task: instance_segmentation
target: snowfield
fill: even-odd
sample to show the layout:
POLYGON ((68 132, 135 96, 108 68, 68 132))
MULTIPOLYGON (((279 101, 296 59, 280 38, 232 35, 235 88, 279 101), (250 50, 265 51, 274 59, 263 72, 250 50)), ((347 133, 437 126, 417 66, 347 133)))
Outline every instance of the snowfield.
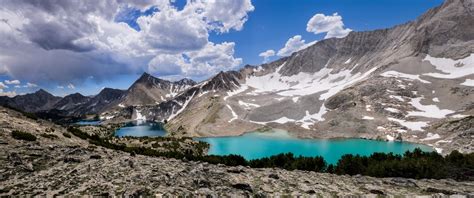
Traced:
POLYGON ((316 93, 324 92, 319 99, 324 100, 334 95, 343 89, 351 85, 364 79, 378 68, 374 68, 364 73, 360 73, 352 74, 353 69, 340 71, 333 74, 333 69, 325 67, 319 71, 312 74, 302 72, 291 76, 282 76, 279 72, 286 63, 284 63, 277 68, 275 72, 261 76, 251 76, 246 79, 246 85, 255 88, 254 92, 259 93, 272 92, 276 92, 276 94, 283 96, 292 97, 310 95, 316 93))
POLYGON ((461 85, 468 86, 470 86, 474 87, 474 79, 466 79, 465 82, 461 83, 461 85))
POLYGON ((464 59, 455 60, 447 58, 440 58, 432 57, 428 54, 422 61, 427 61, 434 65, 436 69, 443 73, 427 73, 423 75, 434 77, 436 78, 453 79, 463 77, 474 73, 474 54, 472 54, 464 59))
POLYGON ((423 131, 423 129, 421 128, 428 126, 428 123, 426 122, 420 121, 416 122, 412 122, 398 119, 389 117, 387 119, 391 121, 397 122, 401 125, 407 127, 409 129, 416 131, 423 131))
POLYGON ((446 115, 454 113, 455 111, 450 110, 446 109, 440 109, 438 106, 434 105, 424 105, 420 102, 423 98, 424 97, 419 97, 417 98, 412 98, 410 102, 408 103, 410 104, 414 107, 421 111, 409 111, 407 116, 409 117, 412 116, 416 116, 432 118, 444 118, 447 116, 446 115))
POLYGON ((427 84, 432 83, 426 80, 424 80, 420 78, 420 75, 408 74, 395 71, 389 71, 382 73, 381 76, 386 77, 404 78, 406 79, 413 80, 417 80, 423 83, 427 83, 427 84))

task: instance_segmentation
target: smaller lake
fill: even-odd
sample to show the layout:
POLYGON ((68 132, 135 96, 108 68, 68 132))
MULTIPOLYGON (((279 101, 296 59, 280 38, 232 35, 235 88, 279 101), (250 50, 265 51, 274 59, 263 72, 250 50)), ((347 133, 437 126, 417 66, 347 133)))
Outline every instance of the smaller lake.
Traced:
POLYGON ((102 122, 99 120, 82 120, 73 124, 80 125, 98 125, 102 122))
POLYGON ((120 128, 115 132, 115 136, 120 137, 130 136, 137 137, 144 137, 146 136, 151 137, 164 136, 166 133, 161 123, 151 122, 132 122, 128 123, 124 126, 120 128))
POLYGON ((300 139, 290 136, 286 131, 274 131, 261 133, 255 132, 251 133, 247 133, 241 136, 226 137, 195 138, 198 140, 206 142, 210 144, 210 149, 208 154, 221 155, 237 154, 242 156, 248 160, 261 158, 279 154, 291 152, 296 156, 321 156, 329 163, 336 164, 343 154, 350 154, 368 156, 375 152, 402 154, 409 150, 413 150, 418 147, 424 151, 434 151, 431 147, 425 145, 402 142, 390 142, 373 140, 359 139, 300 139))

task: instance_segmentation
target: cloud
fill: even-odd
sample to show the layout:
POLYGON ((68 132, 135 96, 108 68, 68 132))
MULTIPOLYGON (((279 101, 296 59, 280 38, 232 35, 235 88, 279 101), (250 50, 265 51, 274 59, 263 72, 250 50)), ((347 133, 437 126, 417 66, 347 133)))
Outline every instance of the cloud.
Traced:
POLYGON ((242 59, 233 57, 234 51, 235 43, 231 42, 225 42, 218 44, 210 42, 209 41, 203 49, 174 55, 158 55, 152 59, 148 65, 148 70, 155 75, 163 75, 174 79, 188 76, 192 76, 201 79, 217 72, 233 69, 242 64, 242 59))
POLYGON ((33 83, 28 82, 27 84, 22 87, 29 88, 34 88, 39 86, 33 83))
POLYGON ((260 53, 259 56, 262 57, 263 57, 263 63, 264 63, 268 62, 269 58, 273 56, 275 56, 275 51, 273 50, 267 50, 265 51, 260 53))
POLYGON ((187 76, 195 76, 200 77, 209 76, 209 74, 214 74, 220 71, 224 71, 234 69, 238 66, 242 64, 243 61, 242 58, 234 58, 234 52, 235 42, 225 42, 218 44, 212 43, 214 42, 209 42, 203 49, 196 51, 192 51, 184 54, 189 58, 189 63, 182 67, 183 73, 187 76))
POLYGON ((14 91, 10 91, 6 92, 2 89, 0 89, 0 96, 4 96, 13 97, 17 95, 18 94, 14 91))
POLYGON ((158 74, 164 76, 177 74, 182 72, 181 69, 186 64, 181 54, 174 55, 166 54, 160 54, 153 58, 148 64, 148 71, 149 71, 154 74, 158 74))
POLYGON ((311 43, 306 43, 306 41, 302 39, 301 35, 295 35, 286 42, 284 47, 278 51, 277 55, 280 56, 288 56, 292 54, 292 53, 306 48, 312 45, 318 41, 309 42, 311 43))
POLYGON ((58 89, 64 89, 64 86, 57 86, 58 89))
POLYGON ((248 12, 254 11, 254 7, 250 0, 234 0, 230 1, 214 0, 207 1, 203 0, 199 0, 191 4, 194 9, 199 11, 198 15, 202 17, 207 24, 210 29, 216 30, 221 33, 229 32, 232 29, 239 31, 243 28, 244 23, 248 20, 248 12))
POLYGON ((179 11, 169 0, 142 0, 66 1, 46 0, 39 1, 17 0, 4 0, 0 12, 0 47, 2 51, 0 58, 0 71, 16 79, 42 84, 67 84, 74 81, 76 85, 88 78, 99 82, 119 75, 151 70, 166 75, 177 75, 190 77, 210 75, 219 70, 226 70, 242 63, 242 59, 234 57, 235 42, 214 43, 209 41, 209 35, 213 32, 220 34, 226 33, 232 30, 240 31, 248 18, 248 13, 255 10, 250 0, 221 1, 213 0, 200 0, 190 1, 179 11), (144 11, 151 8, 156 8, 149 14, 136 16, 137 30, 122 22, 117 22, 114 18, 132 9, 144 11), (172 58, 182 59, 182 63, 158 65, 172 58), (196 71, 202 67, 204 71, 196 71))
POLYGON ((19 80, 5 80, 5 84, 12 84, 17 85, 21 83, 19 80))
POLYGON ((7 88, 9 87, 2 82, 0 82, 0 89, 2 90, 6 88, 7 88))
POLYGON ((306 30, 309 32, 312 32, 316 34, 325 33, 326 33, 325 38, 324 36, 325 39, 334 37, 339 38, 341 38, 347 36, 352 30, 348 28, 344 28, 344 24, 342 20, 342 18, 338 13, 334 13, 331 17, 330 15, 327 16, 323 14, 316 14, 308 21, 306 30))
POLYGON ((75 89, 75 86, 71 83, 69 83, 67 87, 70 89, 75 89))

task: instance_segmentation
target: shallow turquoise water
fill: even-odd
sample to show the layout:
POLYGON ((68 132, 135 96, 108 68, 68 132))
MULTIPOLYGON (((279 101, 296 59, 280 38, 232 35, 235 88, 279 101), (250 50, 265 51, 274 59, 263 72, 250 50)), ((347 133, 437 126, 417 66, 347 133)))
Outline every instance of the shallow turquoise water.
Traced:
POLYGON ((99 125, 101 121, 95 120, 82 120, 73 124, 80 125, 99 125))
POLYGON ((379 152, 401 154, 408 150, 412 150, 418 147, 424 151, 434 151, 431 147, 419 144, 396 142, 391 142, 360 139, 333 139, 329 140, 319 139, 298 139, 290 136, 285 132, 280 131, 278 132, 254 133, 247 133, 241 136, 225 137, 197 138, 198 140, 208 142, 211 146, 208 154, 220 155, 237 154, 249 160, 265 157, 278 154, 291 152, 296 155, 311 156, 322 156, 329 163, 336 163, 339 158, 345 154, 350 154, 369 155, 375 152, 379 152))
POLYGON ((151 137, 164 136, 167 132, 163 129, 162 124, 153 122, 131 122, 117 130, 114 134, 118 137, 131 136, 138 137, 142 137, 146 136, 151 137))

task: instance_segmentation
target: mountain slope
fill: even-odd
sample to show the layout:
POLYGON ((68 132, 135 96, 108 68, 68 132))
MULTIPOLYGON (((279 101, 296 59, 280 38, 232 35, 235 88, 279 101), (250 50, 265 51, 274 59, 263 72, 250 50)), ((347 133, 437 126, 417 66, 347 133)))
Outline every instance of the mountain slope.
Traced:
POLYGON ((131 85, 126 94, 121 102, 121 106, 126 106, 149 105, 154 105, 167 100, 175 96, 179 93, 196 84, 195 82, 189 79, 183 79, 179 81, 173 82, 161 79, 154 77, 147 73, 144 73, 138 80, 131 85))
POLYGON ((189 102, 186 109, 168 123, 167 128, 172 131, 180 131, 189 135, 222 135, 237 134, 267 126, 288 129, 304 137, 367 137, 393 140, 397 137, 412 141, 430 143, 443 148, 441 140, 450 141, 451 134, 442 134, 430 128, 435 122, 447 122, 473 114, 474 46, 474 2, 470 0, 449 0, 439 7, 429 11, 414 21, 387 29, 363 32, 353 32, 344 38, 334 38, 321 41, 288 57, 256 67, 246 67, 238 72, 242 75, 229 90, 209 93, 189 102), (203 111, 212 117, 196 116, 203 111))
POLYGON ((42 89, 41 89, 33 93, 22 95, 18 95, 12 98, 5 96, 0 97, 0 102, 3 106, 7 106, 27 112, 37 112, 51 109, 62 97, 57 97, 42 89))

